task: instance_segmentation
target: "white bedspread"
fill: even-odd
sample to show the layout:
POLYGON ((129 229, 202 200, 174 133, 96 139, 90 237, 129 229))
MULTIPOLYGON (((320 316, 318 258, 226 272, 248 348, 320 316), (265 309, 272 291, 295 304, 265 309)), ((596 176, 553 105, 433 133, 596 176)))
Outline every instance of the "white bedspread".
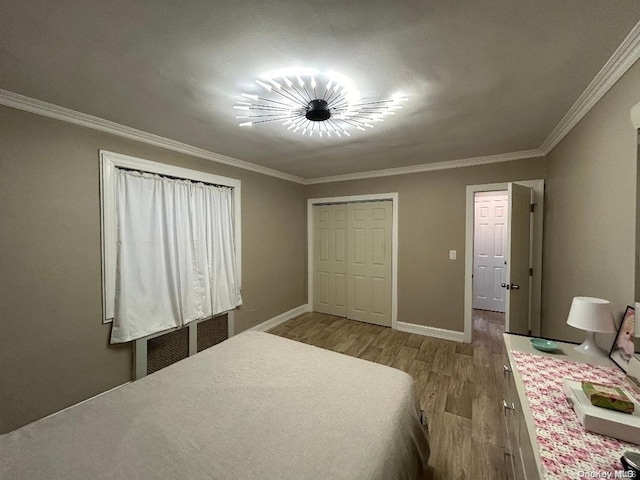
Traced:
POLYGON ((414 398, 411 377, 400 371, 264 333, 245 332, 199 354, 126 386, 0 437, 0 478, 4 480, 185 479, 271 479, 275 480, 398 479, 420 479, 429 457, 428 443, 419 421, 419 410, 414 398))

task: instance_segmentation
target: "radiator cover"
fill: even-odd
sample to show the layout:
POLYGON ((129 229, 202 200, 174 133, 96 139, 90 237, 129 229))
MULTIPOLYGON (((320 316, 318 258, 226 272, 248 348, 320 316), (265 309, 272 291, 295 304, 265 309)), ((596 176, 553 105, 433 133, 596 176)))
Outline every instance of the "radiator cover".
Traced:
POLYGON ((144 376, 155 372, 187 357, 211 347, 227 339, 232 333, 233 311, 228 313, 191 323, 185 327, 151 337, 140 339, 135 341, 134 370, 134 379, 138 379, 144 376))

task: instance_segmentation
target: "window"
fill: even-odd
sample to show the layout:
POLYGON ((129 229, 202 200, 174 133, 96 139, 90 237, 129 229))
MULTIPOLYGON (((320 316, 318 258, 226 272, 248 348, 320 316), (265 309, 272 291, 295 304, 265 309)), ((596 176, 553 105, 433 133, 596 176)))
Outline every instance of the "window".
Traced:
MULTIPOLYGON (((161 184, 169 184, 171 188, 179 188, 197 191, 197 195, 201 195, 203 191, 210 190, 217 196, 222 195, 226 200, 224 211, 227 218, 228 236, 232 238, 234 247, 228 255, 234 258, 235 275, 234 280, 239 292, 241 282, 240 181, 228 178, 108 152, 101 151, 101 187, 103 274, 103 319, 105 323, 113 321, 116 308, 116 273, 118 258, 117 210, 119 203, 116 195, 118 182, 122 191, 124 180, 136 182, 155 182, 161 184)), ((193 320, 193 315, 184 322, 193 320)), ((175 227, 175 231, 185 231, 175 227)))

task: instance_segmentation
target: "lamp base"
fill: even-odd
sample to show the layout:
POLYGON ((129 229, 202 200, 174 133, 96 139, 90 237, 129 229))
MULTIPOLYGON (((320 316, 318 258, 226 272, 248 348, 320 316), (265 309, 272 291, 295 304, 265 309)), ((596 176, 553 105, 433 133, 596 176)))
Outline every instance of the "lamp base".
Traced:
POLYGON ((587 355, 594 356, 607 357, 607 352, 597 346, 595 339, 595 332, 587 332, 587 337, 581 345, 574 347, 576 351, 582 354, 587 355))

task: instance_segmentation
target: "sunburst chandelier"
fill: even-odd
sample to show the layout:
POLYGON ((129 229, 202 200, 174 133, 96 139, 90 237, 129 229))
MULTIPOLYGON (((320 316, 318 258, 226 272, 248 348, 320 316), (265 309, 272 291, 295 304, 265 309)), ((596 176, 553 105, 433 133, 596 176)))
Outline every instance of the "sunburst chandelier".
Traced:
POLYGON ((273 122, 280 122, 287 130, 297 133, 329 137, 349 136, 355 131, 374 127, 375 122, 383 122, 386 117, 403 108, 402 103, 409 100, 406 96, 397 95, 389 99, 364 101, 360 96, 352 81, 343 75, 332 71, 324 73, 313 69, 287 69, 265 74, 255 81, 260 88, 260 93, 242 93, 243 100, 237 102, 233 108, 247 112, 235 117, 240 121, 239 126, 244 127, 273 122))

